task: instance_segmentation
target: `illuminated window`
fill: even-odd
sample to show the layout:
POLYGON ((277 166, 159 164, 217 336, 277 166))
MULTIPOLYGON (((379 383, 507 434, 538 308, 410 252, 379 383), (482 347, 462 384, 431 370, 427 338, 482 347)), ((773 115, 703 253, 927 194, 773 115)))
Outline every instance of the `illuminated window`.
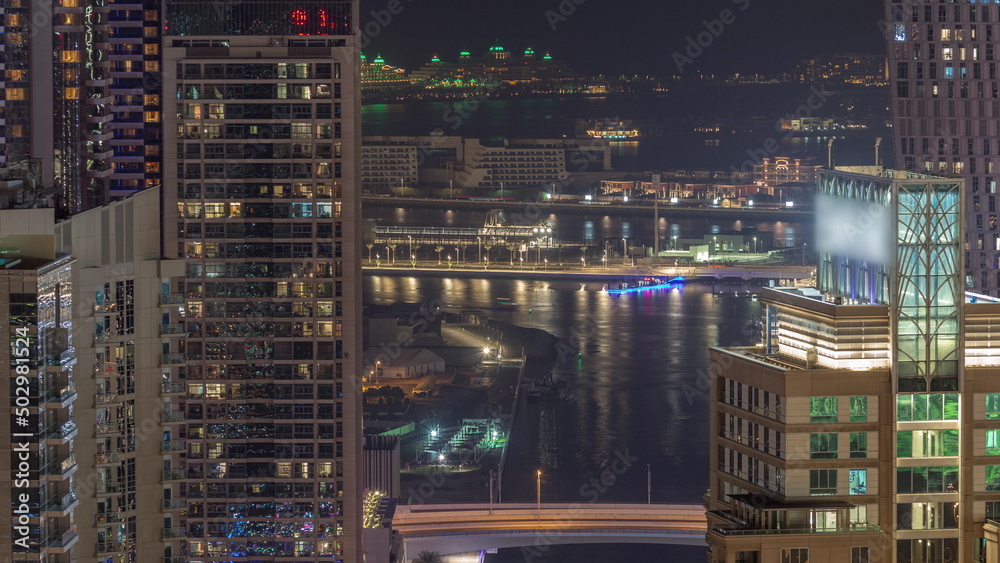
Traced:
POLYGON ((837 458, 838 437, 838 433, 814 433, 810 435, 810 459, 833 459, 837 458))
POLYGON ((817 423, 837 422, 838 414, 838 397, 810 397, 810 422, 817 423))
POLYGON ((82 52, 69 50, 65 50, 60 52, 60 62, 65 63, 79 63, 83 61, 82 52))

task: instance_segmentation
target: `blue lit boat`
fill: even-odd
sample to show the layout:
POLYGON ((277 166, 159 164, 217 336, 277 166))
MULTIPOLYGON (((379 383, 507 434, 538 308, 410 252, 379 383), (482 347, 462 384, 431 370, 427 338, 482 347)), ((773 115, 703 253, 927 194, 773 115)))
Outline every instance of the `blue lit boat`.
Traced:
POLYGON ((638 292, 661 289, 672 288, 683 284, 685 279, 682 275, 668 280, 664 280, 660 278, 653 278, 647 277, 634 280, 621 282, 613 287, 608 287, 606 291, 610 294, 617 294, 638 292))

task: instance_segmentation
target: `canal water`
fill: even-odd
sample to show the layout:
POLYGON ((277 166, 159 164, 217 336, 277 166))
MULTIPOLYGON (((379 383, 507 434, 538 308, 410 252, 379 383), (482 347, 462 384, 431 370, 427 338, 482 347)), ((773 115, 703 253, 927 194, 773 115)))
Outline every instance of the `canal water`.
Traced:
MULTIPOLYGON (((748 288, 694 284, 676 288, 615 296, 602 292, 599 284, 570 281, 533 281, 372 276, 364 279, 365 302, 371 304, 442 301, 453 307, 490 309, 499 295, 519 303, 515 310, 490 312, 495 319, 547 331, 559 338, 558 356, 551 370, 554 380, 566 382, 569 400, 524 403, 514 426, 503 487, 504 502, 534 502, 536 490, 536 470, 542 470, 542 501, 575 502, 646 502, 648 493, 653 502, 700 503, 707 486, 709 421, 707 383, 708 347, 746 345, 759 338, 760 303, 731 292, 748 288), (719 298, 712 291, 730 293, 719 298)), ((525 561, 564 563, 579 561, 704 561, 705 548, 658 546, 554 546, 534 552, 508 549, 487 558, 490 563, 525 561)))

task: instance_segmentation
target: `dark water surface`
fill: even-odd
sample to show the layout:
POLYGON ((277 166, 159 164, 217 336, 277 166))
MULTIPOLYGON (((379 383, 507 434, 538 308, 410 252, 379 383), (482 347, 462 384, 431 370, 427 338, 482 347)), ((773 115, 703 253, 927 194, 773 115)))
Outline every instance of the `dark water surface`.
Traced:
MULTIPOLYGON (((490 315, 499 320, 548 331, 560 339, 560 358, 551 369, 554 379, 567 382, 570 400, 522 404, 513 432, 503 487, 504 502, 534 501, 536 469, 542 470, 542 500, 564 502, 646 502, 648 463, 652 476, 652 502, 699 503, 707 487, 709 421, 707 387, 708 347, 716 345, 745 345, 757 337, 752 324, 760 318, 759 303, 744 297, 714 297, 712 285, 691 284, 686 287, 613 297, 601 291, 601 285, 569 281, 516 281, 510 280, 365 277, 364 286, 365 303, 424 302, 439 299, 451 306, 489 309, 498 296, 509 297, 520 305, 514 311, 493 311, 490 315), (611 486, 600 484, 601 475, 617 466, 611 486)), ((531 561, 567 563, 577 561, 704 561, 704 549, 666 546, 554 546, 531 561)), ((505 550, 488 561, 510 563, 526 559, 520 550, 505 550)), ((717 286, 715 290, 734 290, 738 286, 717 286)))

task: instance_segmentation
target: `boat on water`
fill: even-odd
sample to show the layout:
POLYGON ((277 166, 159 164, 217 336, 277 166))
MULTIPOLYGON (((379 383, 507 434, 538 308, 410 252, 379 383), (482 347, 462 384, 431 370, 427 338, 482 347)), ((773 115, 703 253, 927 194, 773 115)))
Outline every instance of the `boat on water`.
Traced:
POLYGON ((508 297, 498 297, 496 299, 495 308, 499 310, 513 310, 518 307, 518 303, 514 301, 508 297))
POLYGON ((682 275, 671 279, 667 279, 655 277, 645 277, 621 281, 615 284, 609 286, 606 290, 608 294, 618 294, 670 288, 676 287, 683 284, 685 279, 682 275))

